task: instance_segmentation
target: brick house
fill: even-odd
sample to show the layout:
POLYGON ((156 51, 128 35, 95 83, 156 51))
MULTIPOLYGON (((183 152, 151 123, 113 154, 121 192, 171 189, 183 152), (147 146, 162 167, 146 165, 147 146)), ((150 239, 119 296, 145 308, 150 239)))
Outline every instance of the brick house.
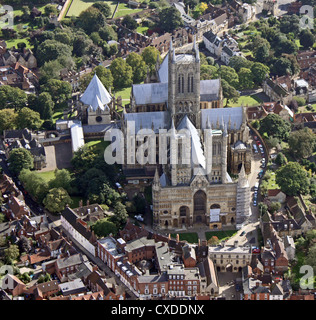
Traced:
POLYGON ((8 273, 7 273, 2 280, 2 289, 9 293, 13 296, 17 296, 22 295, 26 287, 24 283, 15 276, 8 273))
POLYGON ((56 259, 55 263, 55 272, 61 282, 63 282, 67 281, 68 277, 68 275, 75 273, 76 273, 78 266, 79 266, 83 263, 88 261, 87 257, 86 256, 79 253, 72 255, 56 259))
POLYGON ((25 202, 17 197, 11 195, 8 197, 8 201, 5 208, 4 212, 8 220, 12 220, 21 219, 21 217, 25 215, 30 216, 30 209, 26 206, 25 202))
POLYGON ((25 291, 25 294, 27 294, 31 297, 36 300, 44 300, 58 293, 59 291, 59 286, 57 281, 53 280, 48 282, 37 284, 29 288, 25 291))

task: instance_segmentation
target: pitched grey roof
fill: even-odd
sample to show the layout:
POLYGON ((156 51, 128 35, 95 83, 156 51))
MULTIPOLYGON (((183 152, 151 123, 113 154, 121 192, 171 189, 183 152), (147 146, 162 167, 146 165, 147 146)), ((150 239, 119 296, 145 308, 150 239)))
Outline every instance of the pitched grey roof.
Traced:
POLYGON ((96 74, 95 74, 88 86, 83 94, 80 99, 84 104, 91 106, 94 111, 99 107, 103 110, 104 110, 105 106, 111 101, 111 97, 110 95, 102 83, 99 79, 96 74))
POLYGON ((205 168, 205 158, 200 138, 200 136, 197 130, 187 116, 186 114, 183 119, 181 121, 177 129, 178 130, 185 129, 189 130, 191 137, 191 165, 193 166, 198 164, 205 168))
POLYGON ((205 33, 204 32, 203 36, 212 43, 214 42, 216 38, 216 34, 215 34, 211 31, 209 31, 205 33))
POLYGON ((170 124, 169 113, 166 111, 161 111, 159 112, 148 112, 132 113, 128 113, 124 114, 124 120, 128 121, 132 121, 135 122, 135 132, 138 132, 141 128, 145 129, 153 129, 156 134, 160 129, 169 129, 169 122, 170 124))
POLYGON ((210 101, 219 100, 220 86, 220 79, 212 79, 210 80, 201 80, 200 83, 200 100, 203 101, 210 101))
POLYGON ((168 84, 169 83, 166 82, 162 83, 152 83, 133 85, 132 88, 132 93, 135 99, 136 105, 143 105, 150 104, 163 103, 167 102, 168 98, 168 84))
POLYGON ((215 129, 217 120, 219 120, 219 123, 222 124, 222 118, 224 123, 227 127, 227 129, 232 129, 234 128, 234 124, 236 121, 236 129, 239 129, 241 127, 243 119, 243 112, 242 107, 236 107, 232 108, 223 108, 205 109, 201 109, 201 121, 202 121, 201 125, 202 129, 205 129, 206 127, 207 118, 209 117, 209 120, 211 123, 212 128, 215 129), (229 118, 231 121, 231 126, 229 126, 229 118))
POLYGON ((228 46, 224 46, 222 50, 223 51, 228 55, 231 56, 233 56, 233 52, 228 46))
POLYGON ((168 82, 168 64, 169 52, 168 52, 160 66, 158 72, 159 79, 161 83, 168 82))

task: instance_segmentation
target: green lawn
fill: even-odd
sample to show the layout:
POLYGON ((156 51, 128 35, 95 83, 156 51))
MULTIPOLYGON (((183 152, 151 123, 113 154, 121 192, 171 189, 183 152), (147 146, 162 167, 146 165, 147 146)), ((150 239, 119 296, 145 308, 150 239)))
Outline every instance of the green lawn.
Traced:
MULTIPOLYGON (((197 233, 179 233, 180 242, 181 241, 186 241, 190 243, 198 243, 198 237, 197 233)), ((176 238, 177 234, 171 234, 172 239, 173 238, 176 238)))
MULTIPOLYGON (((71 5, 66 14, 66 17, 70 17, 73 16, 77 17, 80 13, 88 8, 98 1, 94 0, 73 0, 71 5)), ((118 9, 115 15, 115 18, 120 17, 133 13, 142 11, 144 9, 135 9, 129 8, 127 4, 123 3, 119 3, 118 9)), ((110 6, 112 13, 113 13, 117 4, 117 1, 99 1, 101 2, 105 2, 110 6)))
POLYGON ((237 230, 228 230, 224 231, 210 231, 205 233, 206 238, 207 240, 211 239, 212 236, 217 236, 220 241, 222 240, 226 240, 228 239, 237 233, 237 230))
POLYGON ((269 171, 268 171, 270 175, 270 179, 268 181, 268 190, 273 189, 279 189, 279 187, 277 183, 276 185, 275 176, 275 172, 269 171))
POLYGON ((307 108, 307 106, 299 107, 298 109, 300 110, 297 112, 302 113, 316 112, 316 104, 312 104, 311 106, 313 107, 310 109, 307 108))
POLYGON ((146 32, 149 28, 148 27, 138 26, 136 30, 138 33, 145 34, 146 32))
MULTIPOLYGON (((240 96, 237 102, 235 103, 231 100, 229 101, 228 106, 231 107, 240 107, 241 105, 246 106, 254 106, 258 105, 262 103, 262 100, 257 97, 258 96, 253 95, 251 96, 240 96)), ((226 103, 226 99, 224 99, 223 104, 225 107, 226 103)))
POLYGON ((131 14, 132 13, 136 13, 141 11, 144 9, 137 9, 129 8, 128 4, 122 3, 120 3, 118 7, 118 9, 116 13, 114 18, 116 18, 131 14))
POLYGON ((104 141, 103 139, 100 139, 96 140, 90 140, 86 141, 85 145, 90 147, 95 146, 97 151, 101 152, 103 153, 105 149, 109 144, 109 141, 104 141))
POLYGON ((75 17, 79 16, 81 12, 85 10, 91 6, 96 2, 106 2, 110 7, 112 12, 114 12, 115 7, 117 3, 116 1, 105 1, 85 0, 73 0, 67 13, 66 14, 67 17, 75 16, 75 17))
POLYGON ((54 170, 50 171, 43 172, 35 171, 36 174, 41 177, 47 182, 48 182, 54 178, 55 178, 54 170))
POLYGON ((115 92, 115 97, 121 96, 122 98, 122 105, 125 105, 129 103, 130 101, 131 89, 133 88, 129 87, 127 88, 125 88, 119 91, 115 92))

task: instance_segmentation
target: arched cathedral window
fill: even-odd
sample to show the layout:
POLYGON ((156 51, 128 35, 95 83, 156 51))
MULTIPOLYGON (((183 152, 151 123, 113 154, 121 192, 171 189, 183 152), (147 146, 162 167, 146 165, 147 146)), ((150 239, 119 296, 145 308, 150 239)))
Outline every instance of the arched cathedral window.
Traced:
POLYGON ((190 73, 188 76, 188 87, 187 89, 188 93, 193 92, 193 74, 190 73))
POLYGON ((178 78, 178 93, 184 93, 184 75, 182 74, 180 74, 178 78))

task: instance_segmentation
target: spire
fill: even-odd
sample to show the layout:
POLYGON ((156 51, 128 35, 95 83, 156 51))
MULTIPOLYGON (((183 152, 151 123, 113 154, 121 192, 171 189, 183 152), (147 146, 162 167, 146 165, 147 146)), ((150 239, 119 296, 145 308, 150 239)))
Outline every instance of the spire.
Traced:
POLYGON ((194 36, 194 43, 193 47, 196 55, 196 61, 199 62, 200 62, 200 56, 198 46, 196 40, 196 33, 194 36))
POLYGON ((242 163, 242 166, 239 174, 238 181, 238 186, 243 187, 247 187, 248 185, 248 180, 245 172, 244 163, 242 163))
POLYGON ((227 124, 224 124, 224 137, 227 137, 228 133, 227 132, 227 124))
POLYGON ((209 117, 209 115, 207 116, 206 129, 212 129, 211 124, 209 117))
POLYGON ((176 136, 176 131, 173 118, 172 117, 171 130, 171 136, 176 136))
POLYGON ((154 179, 154 184, 159 184, 160 182, 158 170, 158 168, 156 167, 154 179))
POLYGON ((221 128, 224 132, 225 125, 224 120, 222 115, 221 124, 221 128))

